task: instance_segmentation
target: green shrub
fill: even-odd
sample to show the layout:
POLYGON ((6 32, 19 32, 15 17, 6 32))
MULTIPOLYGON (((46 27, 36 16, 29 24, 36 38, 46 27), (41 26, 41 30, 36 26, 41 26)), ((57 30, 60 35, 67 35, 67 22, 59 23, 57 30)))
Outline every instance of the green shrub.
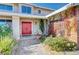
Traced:
POLYGON ((70 51, 72 51, 76 49, 76 43, 72 42, 68 42, 65 46, 66 47, 65 50, 70 51))
POLYGON ((5 25, 6 26, 0 26, 0 53, 3 54, 11 54, 12 49, 15 43, 15 41, 10 37, 12 37, 11 34, 12 36, 12 31, 10 27, 9 29, 9 27, 5 25))
POLYGON ((3 38, 7 36, 11 37, 12 32, 11 28, 10 28, 7 26, 0 26, 0 39, 5 39, 3 38))
POLYGON ((4 39, 0 41, 0 53, 3 54, 11 54, 12 49, 15 43, 16 42, 12 39, 8 37, 5 37, 4 39))
POLYGON ((68 38, 60 37, 47 37, 45 41, 44 40, 44 44, 48 45, 53 48, 52 49, 52 50, 59 51, 72 51, 76 49, 76 44, 77 43, 73 42, 70 41, 66 39, 68 38))
POLYGON ((46 36, 41 36, 40 38, 40 42, 43 43, 45 40, 46 36))

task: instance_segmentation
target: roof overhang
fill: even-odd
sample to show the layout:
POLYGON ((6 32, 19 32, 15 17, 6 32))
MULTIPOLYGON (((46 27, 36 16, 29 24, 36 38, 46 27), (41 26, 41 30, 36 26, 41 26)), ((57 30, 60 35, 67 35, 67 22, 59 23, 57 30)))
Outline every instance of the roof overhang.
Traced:
POLYGON ((17 16, 22 17, 33 18, 44 19, 48 19, 44 16, 40 16, 27 14, 18 13, 6 12, 0 12, 0 15, 3 16, 17 16))
POLYGON ((61 8, 55 11, 48 15, 46 15, 46 19, 47 18, 54 15, 67 9, 73 6, 79 5, 79 3, 71 3, 69 4, 68 4, 61 8))
POLYGON ((39 6, 33 3, 26 3, 29 5, 39 8, 46 9, 52 11, 54 11, 54 9, 49 8, 41 6, 39 6))

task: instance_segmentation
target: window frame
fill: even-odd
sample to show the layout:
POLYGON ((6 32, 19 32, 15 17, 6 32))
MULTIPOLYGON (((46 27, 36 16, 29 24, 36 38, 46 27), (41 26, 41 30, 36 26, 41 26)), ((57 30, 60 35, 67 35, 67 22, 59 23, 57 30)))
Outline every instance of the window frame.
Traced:
POLYGON ((38 14, 40 14, 43 12, 40 10, 38 10, 38 14), (39 13, 39 12, 40 12, 41 13, 39 13))
POLYGON ((24 14, 32 14, 32 6, 27 5, 23 4, 20 4, 20 12, 24 14), (30 7, 31 9, 30 13, 26 13, 28 12, 24 13, 22 11, 22 6, 30 7))

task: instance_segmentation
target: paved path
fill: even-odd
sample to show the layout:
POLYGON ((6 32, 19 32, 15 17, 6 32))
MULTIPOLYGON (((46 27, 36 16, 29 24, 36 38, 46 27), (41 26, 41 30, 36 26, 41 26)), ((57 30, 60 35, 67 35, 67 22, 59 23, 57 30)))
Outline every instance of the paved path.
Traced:
POLYGON ((43 48, 43 45, 39 43, 41 42, 38 40, 32 39, 28 39, 30 40, 22 40, 18 41, 18 43, 13 50, 12 55, 44 55, 49 54, 45 52, 43 48))

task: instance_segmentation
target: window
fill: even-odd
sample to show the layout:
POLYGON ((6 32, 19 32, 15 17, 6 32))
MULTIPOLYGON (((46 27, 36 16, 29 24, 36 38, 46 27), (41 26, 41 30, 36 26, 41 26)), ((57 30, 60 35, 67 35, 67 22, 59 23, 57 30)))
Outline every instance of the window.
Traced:
POLYGON ((14 8, 10 5, 6 5, 0 4, 0 8, 1 10, 5 10, 12 11, 13 9, 14 8))
POLYGON ((5 22, 5 20, 0 20, 0 26, 7 24, 5 22))
POLYGON ((22 13, 26 13, 31 14, 31 8, 26 6, 22 6, 22 13))
POLYGON ((41 10, 38 10, 38 13, 41 14, 41 10))
POLYGON ((12 20, 10 20, 0 19, 0 26, 7 26, 11 28, 12 28, 12 20))

